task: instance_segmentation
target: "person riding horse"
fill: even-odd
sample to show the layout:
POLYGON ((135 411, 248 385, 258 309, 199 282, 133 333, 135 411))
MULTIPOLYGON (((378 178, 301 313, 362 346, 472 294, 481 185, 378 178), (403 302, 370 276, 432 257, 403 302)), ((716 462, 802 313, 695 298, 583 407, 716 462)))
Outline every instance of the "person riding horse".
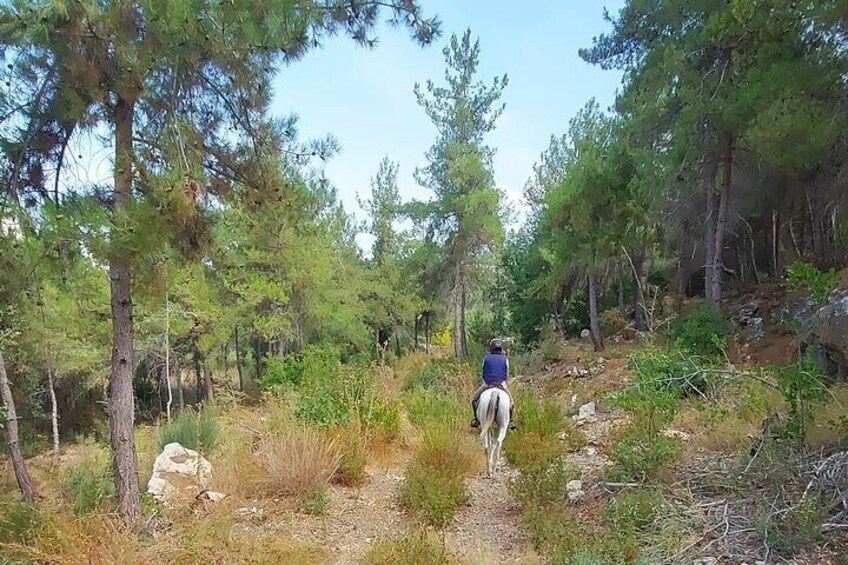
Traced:
MULTIPOLYGON (((480 396, 487 389, 493 387, 498 387, 505 391, 509 395, 511 400, 514 398, 508 388, 506 381, 508 376, 509 366, 508 360, 504 353, 503 344, 502 340, 498 339, 493 339, 490 343, 490 353, 483 358, 482 377, 483 382, 474 393, 471 402, 474 415, 471 426, 475 428, 479 427, 480 423, 477 417, 477 407, 480 396)), ((513 414, 514 404, 510 404, 510 420, 509 429, 516 430, 516 425, 513 419, 513 414)))

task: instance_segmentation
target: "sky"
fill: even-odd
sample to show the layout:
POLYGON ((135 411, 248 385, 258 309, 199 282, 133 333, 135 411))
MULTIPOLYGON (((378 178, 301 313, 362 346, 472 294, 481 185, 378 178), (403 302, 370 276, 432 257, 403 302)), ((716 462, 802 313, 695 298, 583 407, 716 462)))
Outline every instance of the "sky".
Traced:
MULTIPOLYGON (((325 176, 333 183, 346 209, 360 220, 365 219, 356 197, 367 198, 373 178, 384 155, 400 164, 398 184, 402 199, 427 199, 432 195, 414 181, 413 170, 425 164, 424 155, 437 133, 412 93, 414 85, 430 79, 441 83, 445 67, 442 49, 453 32, 460 36, 468 27, 479 40, 481 49, 479 77, 489 84, 494 76, 508 74, 509 83, 502 98, 507 106, 495 130, 487 136, 486 143, 496 149, 494 172, 496 185, 506 191, 510 208, 520 216, 523 204, 522 189, 542 151, 548 146, 551 135, 565 133, 570 118, 593 96, 603 108, 612 105, 622 74, 591 66, 578 57, 578 48, 591 46, 592 38, 610 29, 603 19, 604 6, 615 15, 623 4, 620 0, 423 0, 426 15, 437 13, 442 21, 443 34, 433 46, 422 48, 411 40, 406 30, 382 25, 378 30, 379 45, 370 51, 343 37, 331 38, 323 47, 281 70, 275 82, 273 112, 279 115, 298 114, 301 139, 335 136, 343 149, 325 165, 325 176)), ((363 233, 356 241, 366 250, 370 247, 370 238, 363 233)))

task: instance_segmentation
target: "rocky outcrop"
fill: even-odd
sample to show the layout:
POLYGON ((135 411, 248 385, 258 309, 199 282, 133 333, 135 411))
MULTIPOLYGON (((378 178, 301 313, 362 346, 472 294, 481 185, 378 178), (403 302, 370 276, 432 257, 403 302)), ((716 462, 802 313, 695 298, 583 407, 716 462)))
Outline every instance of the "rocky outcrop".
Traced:
POLYGON ((848 290, 841 290, 831 294, 826 304, 817 310, 811 319, 808 341, 812 346, 816 347, 815 353, 819 358, 820 362, 830 374, 843 381, 848 375, 848 290))

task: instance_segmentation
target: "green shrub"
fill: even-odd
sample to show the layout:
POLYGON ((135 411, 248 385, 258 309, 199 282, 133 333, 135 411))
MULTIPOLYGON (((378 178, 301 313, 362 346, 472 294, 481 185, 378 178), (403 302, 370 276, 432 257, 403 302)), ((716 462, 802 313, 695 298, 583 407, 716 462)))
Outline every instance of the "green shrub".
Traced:
POLYGON ((81 462, 70 469, 65 485, 65 495, 72 501, 73 511, 77 514, 85 514, 101 508, 103 504, 113 498, 115 494, 115 486, 111 468, 111 461, 107 452, 98 448, 90 448, 81 462))
POLYGON ((513 495, 524 504, 531 504, 541 506, 562 504, 567 495, 567 486, 568 482, 579 478, 580 474, 578 467, 566 461, 560 457, 539 461, 525 468, 520 475, 510 485, 513 495))
POLYGON ((262 378, 257 384, 263 389, 268 389, 276 387, 299 387, 309 381, 313 382, 322 381, 334 381, 342 369, 340 352, 336 347, 321 345, 310 345, 297 354, 292 354, 281 357, 277 356, 268 356, 264 359, 265 371, 262 378))
POLYGON ((762 514, 761 519, 767 545, 775 551, 789 555, 816 544, 823 539, 821 524, 827 521, 827 515, 824 509, 814 497, 810 497, 791 511, 783 513, 774 513, 768 510, 762 514))
POLYGON ((427 362, 412 369, 409 373, 402 386, 403 392, 412 391, 416 389, 439 390, 443 391, 446 384, 446 380, 451 376, 461 372, 461 367, 454 361, 450 359, 436 358, 432 358, 427 362))
POLYGON ((457 426, 466 418, 471 416, 470 403, 463 405, 457 400, 429 389, 417 389, 404 394, 408 417, 412 423, 420 427, 426 427, 438 424, 457 426))
POLYGON ((788 410, 786 423, 778 433, 796 441, 803 441, 808 427, 814 418, 814 409, 829 398, 828 390, 824 383, 826 377, 823 370, 809 354, 804 354, 793 364, 775 369, 774 373, 778 388, 786 403, 788 410))
POLYGON ((627 322, 618 308, 609 308, 601 313, 599 320, 601 330, 604 335, 613 335, 621 333, 627 325, 627 322))
POLYGON ((642 480, 655 478, 659 472, 679 456, 682 450, 680 439, 659 434, 649 434, 635 426, 618 439, 610 454, 611 466, 606 469, 605 473, 607 477, 613 480, 627 482, 635 480, 642 480))
POLYGON ((629 366, 637 375, 636 382, 641 386, 646 386, 656 390, 673 392, 677 396, 687 396, 693 394, 704 394, 706 390, 708 373, 707 369, 699 364, 697 360, 678 351, 664 351, 652 348, 645 348, 631 355, 629 359, 629 366))
POLYGON ((214 407, 206 406, 196 412, 189 408, 180 413, 171 423, 160 427, 158 431, 160 452, 167 444, 176 442, 181 444, 184 448, 192 449, 207 455, 213 451, 219 442, 219 432, 217 420, 218 414, 214 407))
POLYGON ((329 508, 329 498, 327 494, 326 488, 321 488, 307 492, 300 497, 300 505, 303 511, 312 515, 325 515, 329 508))
POLYGON ((646 488, 622 492, 606 502, 603 512, 603 522, 614 530, 631 533, 645 529, 652 524, 667 504, 664 498, 658 491, 646 488))
POLYGON ((436 468, 425 465, 416 465, 407 471, 406 478, 400 494, 400 501, 403 506, 427 524, 440 528, 445 527, 452 519, 459 507, 466 499, 466 487, 462 476, 447 474, 436 468))
POLYGON ((787 271, 787 283, 789 288, 793 290, 807 290, 810 300, 817 306, 823 305, 829 295, 834 289, 838 288, 839 282, 839 273, 833 269, 823 272, 810 263, 802 262, 795 262, 788 266, 787 271))
POLYGON ((31 542, 35 533, 39 530, 44 522, 44 518, 37 505, 17 499, 0 499, 0 546, 8 544, 19 544, 24 545, 31 542))
POLYGON ((458 562, 455 556, 451 554, 441 541, 423 531, 379 541, 370 548, 364 559, 364 565, 450 565, 458 562))
POLYGON ((516 418, 520 425, 517 431, 508 433, 505 441, 504 452, 508 461, 520 469, 526 469, 538 464, 547 462, 558 457, 567 451, 577 449, 586 444, 585 435, 571 426, 558 405, 551 401, 540 402, 530 394, 518 389, 514 391, 516 403, 516 418))
POLYGON ((442 528, 450 522, 460 506, 467 498, 464 476, 473 468, 474 462, 469 459, 465 451, 457 448, 459 439, 453 431, 442 426, 428 431, 415 457, 408 467, 405 481, 400 493, 401 504, 425 523, 437 527, 442 528))
POLYGON ((685 315, 677 319, 672 325, 669 334, 672 343, 682 350, 688 353, 714 359, 722 357, 727 346, 726 338, 728 331, 728 324, 721 310, 706 303, 699 303, 685 315))

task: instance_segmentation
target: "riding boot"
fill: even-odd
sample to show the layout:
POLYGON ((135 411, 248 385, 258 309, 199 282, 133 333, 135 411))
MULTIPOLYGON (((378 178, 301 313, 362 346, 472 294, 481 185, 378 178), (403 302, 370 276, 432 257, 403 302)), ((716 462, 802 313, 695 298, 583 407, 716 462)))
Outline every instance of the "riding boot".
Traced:
POLYGON ((478 400, 474 400, 476 401, 472 401, 472 407, 474 416, 472 421, 471 423, 471 427, 476 428, 480 426, 480 423, 477 417, 477 412, 478 400))
POLYGON ((514 430, 517 429, 517 426, 514 419, 514 405, 510 405, 510 421, 509 426, 508 426, 510 430, 514 430))

